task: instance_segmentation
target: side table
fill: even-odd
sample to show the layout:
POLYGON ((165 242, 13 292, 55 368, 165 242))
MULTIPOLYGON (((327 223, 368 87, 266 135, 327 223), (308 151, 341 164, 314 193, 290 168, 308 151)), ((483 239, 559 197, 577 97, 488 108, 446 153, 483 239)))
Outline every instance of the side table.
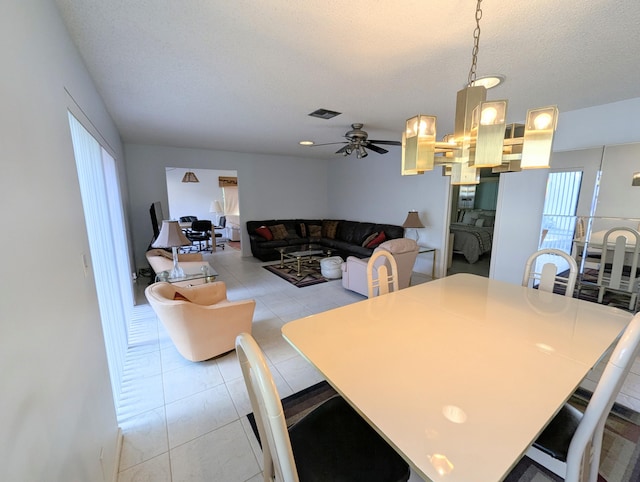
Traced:
POLYGON ((436 252, 436 248, 434 248, 423 246, 419 246, 419 249, 418 254, 431 253, 432 255, 432 266, 431 279, 435 281, 435 270, 436 252))

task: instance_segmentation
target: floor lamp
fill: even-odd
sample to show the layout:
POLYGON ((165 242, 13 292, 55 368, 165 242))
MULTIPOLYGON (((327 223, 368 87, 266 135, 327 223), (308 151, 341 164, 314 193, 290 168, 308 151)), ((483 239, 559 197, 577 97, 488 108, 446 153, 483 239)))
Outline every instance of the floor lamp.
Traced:
POLYGON ((406 229, 411 229, 411 228, 415 229, 416 235, 416 242, 418 242, 419 238, 418 232, 418 228, 423 228, 425 227, 421 221, 419 215, 417 211, 409 211, 407 216, 402 226, 406 229))
POLYGON ((184 235, 179 225, 178 221, 168 220, 163 220, 162 227, 158 236, 152 244, 152 247, 157 248, 172 248, 173 256, 173 268, 170 273, 169 278, 181 278, 185 276, 183 269, 178 265, 178 248, 182 246, 192 245, 191 241, 184 235))

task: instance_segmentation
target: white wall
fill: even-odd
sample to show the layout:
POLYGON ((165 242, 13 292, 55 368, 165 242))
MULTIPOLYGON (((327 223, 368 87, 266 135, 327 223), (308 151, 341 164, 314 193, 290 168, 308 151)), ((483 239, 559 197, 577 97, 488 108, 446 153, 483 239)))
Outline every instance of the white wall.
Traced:
POLYGON ((2 391, 0 398, 0 481, 111 481, 116 465, 116 442, 118 431, 109 378, 93 273, 84 276, 81 254, 90 254, 67 117, 68 90, 107 142, 118 160, 122 158, 119 136, 64 28, 53 2, 46 0, 3 0, 0 18, 0 87, 2 107, 0 118, 0 211, 5 224, 1 245, 3 274, 0 278, 0 383, 2 391), (98 459, 103 448, 103 465, 98 459))
POLYGON ((197 149, 189 149, 128 144, 125 147, 128 180, 130 188, 130 212, 136 263, 139 268, 147 266, 144 254, 152 238, 152 232, 148 210, 153 201, 160 200, 164 207, 168 206, 165 167, 180 167, 196 169, 234 170, 238 172, 242 238, 242 256, 251 256, 248 237, 246 231, 246 221, 279 218, 283 219, 301 217, 322 218, 328 215, 327 184, 327 162, 309 159, 197 149))
MULTIPOLYGON (((388 154, 380 155, 373 153, 362 159, 358 159, 354 156, 345 157, 341 156, 330 162, 328 188, 330 216, 335 218, 402 225, 409 210, 417 210, 425 228, 419 230, 420 244, 436 248, 436 277, 444 276, 446 259, 443 248, 448 227, 448 208, 450 185, 449 178, 442 175, 441 167, 421 175, 411 176, 400 176, 400 148, 392 148, 388 154)), ((417 269, 430 275, 431 270, 430 254, 424 260, 420 259, 417 269)), ((413 237, 415 233, 411 229, 407 236, 413 237)))

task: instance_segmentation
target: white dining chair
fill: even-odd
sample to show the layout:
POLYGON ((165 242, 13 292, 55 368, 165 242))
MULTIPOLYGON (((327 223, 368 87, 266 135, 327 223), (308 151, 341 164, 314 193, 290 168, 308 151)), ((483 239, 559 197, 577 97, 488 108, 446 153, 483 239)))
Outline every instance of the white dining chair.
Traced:
POLYGON ((617 227, 607 231, 603 238, 602 251, 597 282, 599 290, 598 295, 598 302, 602 303, 606 291, 611 291, 629 294, 630 298, 628 308, 635 311, 638 293, 638 282, 640 278, 637 277, 638 261, 640 250, 640 233, 634 229, 623 227, 617 227))
POLYGON ((373 481, 406 482, 410 476, 409 466, 355 410, 339 394, 320 404, 288 428, 283 409, 275 384, 262 352, 254 338, 249 333, 242 333, 236 339, 236 350, 253 410, 263 452, 263 477, 265 482, 272 481, 287 482, 308 481, 315 482, 337 480, 346 482, 373 481))
POLYGON ((568 482, 597 482, 605 422, 626 377, 640 350, 640 315, 636 315, 629 324, 618 342, 609 360, 584 413, 569 404, 565 404, 528 451, 526 455, 558 475, 568 482))
POLYGON ((369 298, 376 296, 382 295, 399 290, 398 273, 398 267, 396 262, 392 253, 384 250, 377 250, 369 259, 367 265, 367 273, 368 295, 369 298))
POLYGON ((537 251, 530 256, 526 263, 523 277, 522 286, 529 287, 537 286, 538 289, 553 293, 556 285, 564 286, 565 290, 565 296, 573 296, 575 286, 578 273, 578 269, 577 264, 574 258, 568 254, 558 249, 546 248, 537 251), (557 256, 563 259, 569 266, 569 272, 567 278, 558 276, 558 269, 556 264, 550 261, 544 263, 540 269, 536 268, 538 258, 542 256, 557 256))

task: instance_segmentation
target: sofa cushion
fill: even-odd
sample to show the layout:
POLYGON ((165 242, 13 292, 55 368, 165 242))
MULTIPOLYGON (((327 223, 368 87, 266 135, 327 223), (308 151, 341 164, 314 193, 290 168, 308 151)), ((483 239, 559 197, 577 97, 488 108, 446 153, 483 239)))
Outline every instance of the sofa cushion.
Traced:
POLYGON ((365 246, 368 248, 374 248, 376 247, 386 240, 386 236, 384 232, 385 231, 382 231, 371 241, 365 246))
POLYGON ((299 222, 301 223, 298 223, 299 228, 300 236, 304 238, 308 237, 307 232, 307 228, 305 223, 303 222, 299 222))
POLYGON ((269 226, 269 230, 271 231, 274 240, 282 240, 287 238, 288 236, 288 232, 286 228, 283 224, 279 224, 275 225, 269 226))
POLYGON ((270 229, 265 226, 261 226, 255 230, 256 233, 264 238, 265 240, 269 241, 273 239, 273 235, 270 229))
POLYGON ((322 222, 322 237, 331 239, 335 239, 339 221, 331 220, 327 220, 322 222))

